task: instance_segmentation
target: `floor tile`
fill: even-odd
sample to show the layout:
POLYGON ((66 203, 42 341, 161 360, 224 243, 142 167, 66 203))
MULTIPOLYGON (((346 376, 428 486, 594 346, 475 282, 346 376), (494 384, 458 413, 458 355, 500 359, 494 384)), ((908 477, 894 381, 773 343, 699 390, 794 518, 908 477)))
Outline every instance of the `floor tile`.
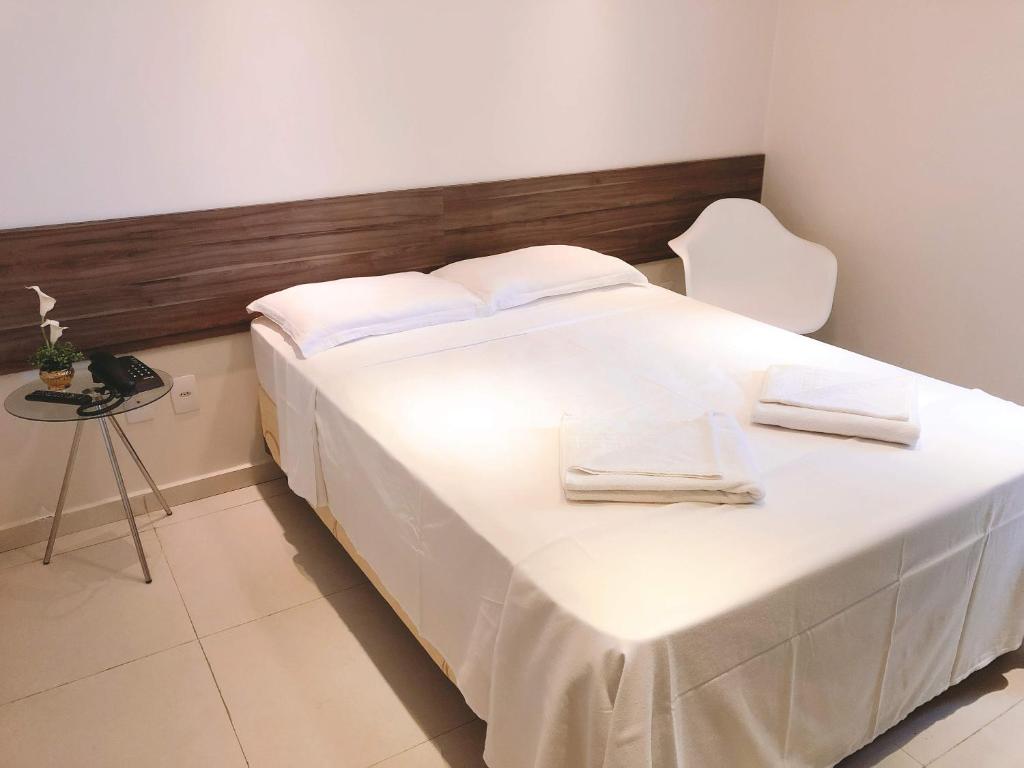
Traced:
POLYGON ((372 586, 366 584, 217 634, 202 641, 247 756, 253 765, 282 766, 368 766, 475 719, 455 687, 446 679, 372 586))
MULTIPOLYGON (((124 537, 131 535, 127 518, 102 525, 63 535, 58 536, 54 548, 54 554, 71 551, 96 544, 124 537)), ((20 549, 31 561, 41 561, 45 553, 46 542, 42 541, 20 549)), ((149 515, 144 513, 135 517, 137 526, 140 531, 145 530, 151 527, 149 515)))
POLYGON ((0 707, 0 744, 4 745, 0 762, 7 768, 46 766, 164 766, 221 767, 242 766, 246 764, 215 684, 198 643, 192 642, 0 707))
POLYGON ((373 768, 487 768, 482 758, 486 728, 482 721, 477 720, 376 764, 373 768))
POLYGON ((305 502, 289 493, 219 511, 183 524, 158 528, 157 533, 199 636, 204 636, 363 582, 365 577, 305 502))
POLYGON ((892 731, 904 750, 922 764, 928 764, 1024 699, 1024 649, 1001 657, 915 711, 892 731))
POLYGON ((6 568, 11 566, 24 564, 32 561, 32 557, 21 549, 12 549, 0 553, 0 569, 6 568))
POLYGON ((946 753, 930 765, 936 768, 1021 768, 1024 764, 1024 745, 1021 740, 1024 729, 1024 702, 1017 705, 946 753))
POLYGON ((172 507, 172 515, 168 516, 160 510, 152 515, 154 526, 159 527, 174 525, 218 511, 261 500, 269 499, 290 492, 285 478, 279 478, 268 482, 241 488, 224 493, 189 502, 172 507))
POLYGON ((55 556, 47 567, 34 562, 0 570, 0 698, 1 703, 71 681, 190 640, 196 637, 153 531, 141 534, 154 582, 144 583, 132 539, 123 538, 55 556))
POLYGON ((837 764, 836 768, 920 768, 921 764, 906 753, 895 744, 887 742, 884 735, 854 754, 837 764))

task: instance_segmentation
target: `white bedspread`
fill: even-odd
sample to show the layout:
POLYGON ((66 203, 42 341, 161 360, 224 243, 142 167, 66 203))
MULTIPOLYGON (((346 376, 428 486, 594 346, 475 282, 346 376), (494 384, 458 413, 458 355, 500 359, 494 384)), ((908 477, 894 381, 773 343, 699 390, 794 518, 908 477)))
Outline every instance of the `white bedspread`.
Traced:
POLYGON ((253 324, 260 380, 278 404, 284 466, 293 488, 315 504, 318 449, 330 506, 352 540, 424 634, 448 659, 470 706, 488 722, 485 759, 492 768, 576 766, 830 766, 981 665, 1021 644, 1024 633, 1024 409, 986 395, 917 376, 922 437, 915 449, 750 424, 750 413, 764 369, 778 361, 883 374, 889 366, 651 287, 622 287, 551 299, 484 318, 357 342, 299 361, 268 322, 253 324), (668 393, 737 417, 756 457, 768 498, 759 505, 574 503, 564 500, 559 477, 559 426, 563 413, 601 413, 668 393))

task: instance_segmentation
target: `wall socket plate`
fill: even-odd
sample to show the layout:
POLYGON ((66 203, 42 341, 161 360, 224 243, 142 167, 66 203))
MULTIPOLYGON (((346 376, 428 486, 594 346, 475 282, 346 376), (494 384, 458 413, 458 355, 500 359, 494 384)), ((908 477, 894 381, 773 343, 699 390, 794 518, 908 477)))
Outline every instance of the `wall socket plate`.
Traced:
POLYGON ((199 397, 196 376, 191 374, 174 377, 170 396, 175 413, 180 414, 200 410, 199 397))

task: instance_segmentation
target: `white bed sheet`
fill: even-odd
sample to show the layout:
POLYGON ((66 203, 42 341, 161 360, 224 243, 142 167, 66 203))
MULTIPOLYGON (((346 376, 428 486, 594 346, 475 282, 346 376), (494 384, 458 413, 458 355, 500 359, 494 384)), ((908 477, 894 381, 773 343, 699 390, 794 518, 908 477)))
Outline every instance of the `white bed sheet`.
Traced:
POLYGON ((916 449, 752 425, 748 418, 764 369, 775 362, 890 372, 892 367, 651 287, 623 287, 554 298, 485 318, 361 341, 300 361, 272 325, 258 320, 253 327, 258 375, 278 406, 284 468, 294 489, 313 503, 326 500, 352 540, 419 628, 451 664, 468 703, 488 724, 485 758, 490 766, 827 766, 855 750, 924 702, 999 654, 1019 647, 1024 636, 1024 408, 917 375, 923 435, 916 449), (571 503, 563 499, 558 473, 558 425, 563 413, 598 412, 669 393, 734 414, 744 427, 762 471, 768 499, 756 506, 571 503), (316 491, 317 452, 327 489, 316 491))

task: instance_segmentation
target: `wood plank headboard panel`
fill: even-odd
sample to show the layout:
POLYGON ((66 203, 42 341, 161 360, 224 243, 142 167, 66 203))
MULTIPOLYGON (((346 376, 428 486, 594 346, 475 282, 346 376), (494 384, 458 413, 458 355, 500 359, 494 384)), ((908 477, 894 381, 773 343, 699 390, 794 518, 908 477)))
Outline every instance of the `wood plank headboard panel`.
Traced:
POLYGON ((760 198, 764 156, 757 155, 506 181, 480 183, 0 231, 0 372, 23 370, 39 339, 35 295, 22 287, 36 283, 59 300, 53 315, 71 328, 67 336, 85 351, 101 347, 120 351, 236 332, 247 328, 246 304, 256 297, 298 283, 411 270, 429 270, 457 260, 530 245, 555 242, 587 246, 636 263, 669 257, 666 241, 684 230, 708 203, 722 197, 760 198))

